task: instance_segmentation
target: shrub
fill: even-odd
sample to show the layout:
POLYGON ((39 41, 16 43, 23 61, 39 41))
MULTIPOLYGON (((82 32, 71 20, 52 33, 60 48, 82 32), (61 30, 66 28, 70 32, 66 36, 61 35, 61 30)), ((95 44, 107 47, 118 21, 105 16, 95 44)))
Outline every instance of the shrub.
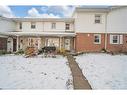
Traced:
POLYGON ((102 49, 101 51, 103 52, 107 52, 107 50, 103 48, 102 49))
POLYGON ((38 50, 38 54, 42 54, 43 52, 43 50, 38 50))
POLYGON ((24 51, 23 50, 19 50, 16 52, 14 53, 18 55, 19 54, 24 54, 24 51))
POLYGON ((0 55, 9 54, 12 52, 8 52, 5 50, 0 50, 0 55))

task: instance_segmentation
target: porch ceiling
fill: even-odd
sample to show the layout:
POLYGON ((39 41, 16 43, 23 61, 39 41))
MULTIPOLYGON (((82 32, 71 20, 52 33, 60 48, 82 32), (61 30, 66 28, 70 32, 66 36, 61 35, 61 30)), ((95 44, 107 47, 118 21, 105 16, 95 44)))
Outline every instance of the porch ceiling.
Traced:
POLYGON ((3 32, 5 33, 0 33, 0 34, 8 36, 51 36, 64 37, 69 37, 67 36, 71 37, 75 37, 76 34, 74 33, 59 33, 45 32, 3 32))

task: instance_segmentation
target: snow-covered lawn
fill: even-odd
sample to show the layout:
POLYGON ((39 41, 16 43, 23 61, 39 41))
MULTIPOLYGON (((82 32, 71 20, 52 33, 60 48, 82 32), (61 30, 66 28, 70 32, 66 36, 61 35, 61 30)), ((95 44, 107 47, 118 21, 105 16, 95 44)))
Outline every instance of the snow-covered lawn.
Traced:
POLYGON ((6 55, 4 56, 0 56, 0 89, 73 89, 72 82, 72 78, 70 69, 68 66, 67 60, 66 58, 61 56, 57 56, 56 58, 43 58, 40 56, 33 58, 25 58, 21 55, 6 55))
POLYGON ((76 57, 76 60, 79 65, 79 66, 82 70, 83 74, 85 75, 93 89, 127 89, 127 55, 116 55, 102 54, 96 53, 98 54, 86 54, 80 55, 76 57))

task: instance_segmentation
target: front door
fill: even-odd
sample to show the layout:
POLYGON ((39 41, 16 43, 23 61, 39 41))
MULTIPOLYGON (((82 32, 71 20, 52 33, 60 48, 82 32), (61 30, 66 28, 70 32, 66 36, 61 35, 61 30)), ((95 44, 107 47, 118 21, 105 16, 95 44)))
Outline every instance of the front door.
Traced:
POLYGON ((13 39, 13 50, 15 53, 16 49, 16 39, 13 39))
POLYGON ((70 50, 70 39, 65 39, 65 50, 70 50))

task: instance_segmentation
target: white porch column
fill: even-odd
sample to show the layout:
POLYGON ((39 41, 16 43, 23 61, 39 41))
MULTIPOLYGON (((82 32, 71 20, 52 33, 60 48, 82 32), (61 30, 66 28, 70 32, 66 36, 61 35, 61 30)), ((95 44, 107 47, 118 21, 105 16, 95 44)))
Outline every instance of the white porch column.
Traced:
POLYGON ((17 36, 17 45, 16 43, 17 47, 16 49, 18 49, 16 51, 20 50, 19 49, 19 36, 17 36))
POLYGON ((60 44, 60 51, 62 48, 62 43, 63 45, 62 41, 62 37, 61 36, 59 42, 60 42, 59 46, 60 44))

